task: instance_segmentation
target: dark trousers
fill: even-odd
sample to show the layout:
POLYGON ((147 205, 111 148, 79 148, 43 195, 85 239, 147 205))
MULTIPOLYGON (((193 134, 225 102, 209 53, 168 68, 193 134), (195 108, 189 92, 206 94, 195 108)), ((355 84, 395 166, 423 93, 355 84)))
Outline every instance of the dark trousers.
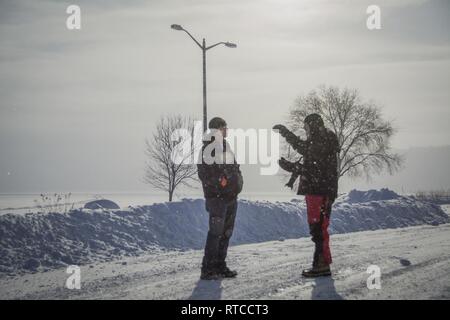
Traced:
POLYGON ((332 263, 332 258, 329 243, 329 237, 328 228, 330 220, 331 208, 333 203, 327 196, 317 195, 306 195, 305 200, 306 200, 308 221, 312 238, 315 245, 315 249, 313 262, 313 266, 328 265, 332 263))
POLYGON ((207 237, 202 265, 202 270, 211 270, 220 269, 226 266, 225 259, 226 259, 229 242, 233 232, 238 203, 236 198, 232 199, 210 198, 205 199, 205 205, 206 209, 209 214, 209 231, 207 237))

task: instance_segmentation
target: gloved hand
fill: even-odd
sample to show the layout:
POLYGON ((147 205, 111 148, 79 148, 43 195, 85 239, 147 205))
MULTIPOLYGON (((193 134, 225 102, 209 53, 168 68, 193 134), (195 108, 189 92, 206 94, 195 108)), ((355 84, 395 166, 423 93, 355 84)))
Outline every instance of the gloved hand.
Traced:
POLYGON ((284 137, 285 137, 286 133, 290 131, 286 128, 286 126, 279 124, 276 125, 272 127, 273 130, 279 130, 280 135, 284 137))
POLYGON ((297 176, 295 175, 293 176, 292 176, 288 182, 288 183, 285 184, 285 186, 290 188, 292 190, 294 186, 295 181, 297 178, 297 176))
POLYGON ((280 167, 284 170, 289 172, 293 172, 295 169, 295 163, 287 160, 283 157, 282 156, 278 162, 280 167))
POLYGON ((226 176, 222 176, 219 181, 220 184, 222 188, 225 188, 228 182, 226 176))

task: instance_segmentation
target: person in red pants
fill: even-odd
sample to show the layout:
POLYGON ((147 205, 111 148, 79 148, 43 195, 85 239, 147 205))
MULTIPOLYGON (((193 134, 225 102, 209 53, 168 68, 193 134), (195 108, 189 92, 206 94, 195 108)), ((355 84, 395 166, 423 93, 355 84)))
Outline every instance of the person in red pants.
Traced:
POLYGON ((303 273, 304 276, 315 275, 331 275, 330 265, 332 261, 331 253, 329 245, 329 238, 328 227, 330 222, 331 204, 329 197, 321 195, 306 195, 305 199, 307 206, 308 223, 310 227, 310 231, 312 238, 312 240, 315 244, 315 249, 313 261, 313 268, 303 273))
MULTIPOLYGON (((329 243, 329 235, 328 230, 332 205, 337 196, 338 182, 338 173, 337 162, 339 150, 339 143, 336 135, 331 131, 325 127, 322 118, 317 114, 310 114, 304 120, 304 127, 307 136, 307 140, 302 140, 282 125, 277 125, 272 128, 279 131, 279 132, 293 148, 303 156, 303 163, 297 162, 291 162, 283 158, 280 159, 279 164, 282 169, 293 173, 293 177, 300 176, 298 195, 305 195, 307 210, 308 222, 310 229, 310 233, 315 246, 312 268, 303 271, 302 275, 306 277, 329 276, 331 272, 330 266, 332 259, 329 243)), ((291 180, 289 185, 292 185, 291 180)))

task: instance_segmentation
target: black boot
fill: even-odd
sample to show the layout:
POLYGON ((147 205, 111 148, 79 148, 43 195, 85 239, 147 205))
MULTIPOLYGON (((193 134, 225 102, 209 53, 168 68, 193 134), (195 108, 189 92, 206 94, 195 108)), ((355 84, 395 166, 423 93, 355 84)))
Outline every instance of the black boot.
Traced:
POLYGON ((329 264, 326 263, 322 255, 319 255, 315 260, 311 269, 303 270, 302 275, 303 276, 309 278, 325 276, 331 276, 331 270, 329 264))
POLYGON ((223 262, 219 264, 218 269, 221 275, 225 278, 233 278, 237 276, 237 271, 229 269, 226 264, 226 262, 223 262))
POLYGON ((205 280, 216 280, 222 277, 219 265, 216 260, 210 261, 205 256, 203 259, 200 279, 205 280))
POLYGON ((310 269, 304 270, 303 269, 302 275, 303 277, 310 278, 326 276, 331 276, 331 270, 329 266, 326 266, 322 267, 314 267, 310 269))
POLYGON ((225 267, 220 270, 222 271, 220 271, 223 277, 228 278, 232 278, 236 277, 238 273, 234 270, 230 270, 229 268, 225 266, 225 267))

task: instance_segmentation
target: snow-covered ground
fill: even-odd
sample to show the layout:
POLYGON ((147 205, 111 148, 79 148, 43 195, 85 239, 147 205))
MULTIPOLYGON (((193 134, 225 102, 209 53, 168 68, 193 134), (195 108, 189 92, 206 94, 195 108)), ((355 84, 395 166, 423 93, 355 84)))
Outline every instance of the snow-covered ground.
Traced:
POLYGON ((301 270, 309 265, 313 249, 311 240, 306 238, 232 246, 229 251, 229 265, 238 270, 239 274, 235 279, 208 281, 199 281, 199 271, 202 251, 172 252, 145 255, 114 261, 81 266, 81 289, 66 289, 65 284, 68 275, 65 268, 13 277, 0 278, 0 299, 433 299, 450 299, 450 223, 437 226, 429 225, 394 229, 338 234, 331 236, 331 245, 334 258, 333 277, 308 280, 301 278, 301 270), (368 289, 366 283, 369 276, 366 272, 369 265, 378 265, 381 270, 381 289, 368 289))
MULTIPOLYGON (((0 277, 26 272, 50 270, 72 264, 83 265, 94 262, 109 261, 126 256, 135 256, 146 253, 173 250, 201 249, 204 245, 208 227, 208 216, 203 199, 187 199, 170 203, 159 203, 148 206, 131 207, 126 210, 98 210, 80 209, 65 213, 34 213, 22 215, 10 214, 0 215, 0 277)), ((333 207, 330 229, 332 234, 423 225, 438 225, 450 222, 449 216, 438 206, 431 203, 418 201, 413 198, 400 196, 386 189, 379 191, 372 190, 367 192, 353 191, 337 200, 333 207)), ((309 237, 305 203, 298 199, 287 202, 273 202, 240 200, 234 233, 231 241, 232 245, 309 237)))

